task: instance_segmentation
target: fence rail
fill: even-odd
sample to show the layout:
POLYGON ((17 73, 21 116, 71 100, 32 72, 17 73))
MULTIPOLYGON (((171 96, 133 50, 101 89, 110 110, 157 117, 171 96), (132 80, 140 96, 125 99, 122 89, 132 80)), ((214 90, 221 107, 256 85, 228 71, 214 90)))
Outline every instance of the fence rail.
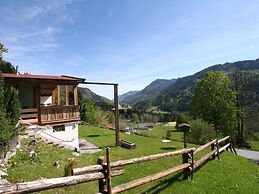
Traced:
POLYGON ((7 185, 0 185, 0 193, 10 193, 14 194, 34 192, 61 187, 94 181, 98 180, 99 184, 99 193, 104 193, 113 194, 122 192, 142 185, 173 174, 180 171, 183 171, 183 178, 186 179, 190 177, 193 178, 193 174, 196 169, 207 161, 211 158, 219 157, 219 155, 223 150, 228 149, 235 153, 233 146, 232 148, 231 140, 229 136, 219 139, 215 139, 197 148, 190 148, 182 149, 177 151, 157 154, 135 158, 126 160, 122 160, 114 162, 111 162, 110 155, 110 150, 108 147, 106 150, 106 164, 104 158, 105 157, 99 157, 97 165, 93 165, 80 168, 76 168, 72 170, 72 176, 66 177, 47 179, 36 181, 27 182, 7 185), (119 176, 124 174, 124 170, 112 170, 112 168, 135 164, 168 157, 173 157, 178 155, 182 155, 182 164, 160 172, 155 174, 151 175, 126 183, 119 185, 115 187, 112 187, 112 176, 119 176), (210 152, 198 160, 194 162, 194 155, 209 147, 211 147, 211 152, 210 152), (218 146, 224 142, 228 142, 221 147, 218 146))

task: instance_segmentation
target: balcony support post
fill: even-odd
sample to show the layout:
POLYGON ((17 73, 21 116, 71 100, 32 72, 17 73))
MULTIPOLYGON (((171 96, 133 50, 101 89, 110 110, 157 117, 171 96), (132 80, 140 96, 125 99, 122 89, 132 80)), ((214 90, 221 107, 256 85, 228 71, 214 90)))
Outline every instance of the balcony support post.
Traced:
POLYGON ((78 105, 78 96, 77 85, 75 85, 73 86, 74 92, 73 90, 74 96, 74 105, 78 105))
POLYGON ((67 84, 65 88, 66 96, 66 106, 70 105, 69 104, 69 86, 67 84))
POLYGON ((60 106, 60 85, 57 85, 57 94, 58 106, 60 106))

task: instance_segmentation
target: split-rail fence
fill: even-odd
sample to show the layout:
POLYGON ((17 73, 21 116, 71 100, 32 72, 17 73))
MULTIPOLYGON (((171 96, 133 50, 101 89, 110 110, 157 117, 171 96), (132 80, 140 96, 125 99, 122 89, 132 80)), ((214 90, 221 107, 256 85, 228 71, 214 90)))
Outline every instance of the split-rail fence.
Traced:
POLYGON ((108 147, 106 150, 106 161, 104 157, 98 157, 98 164, 79 168, 72 169, 72 176, 39 180, 35 181, 4 185, 0 185, 0 194, 5 193, 12 194, 36 192, 44 190, 52 189, 57 188, 89 182, 98 180, 99 186, 99 193, 104 193, 113 194, 122 192, 142 185, 156 180, 173 174, 180 171, 183 171, 183 179, 193 178, 194 171, 208 160, 211 158, 220 158, 219 154, 225 150, 228 149, 234 153, 236 153, 234 148, 231 143, 231 140, 229 136, 219 139, 215 139, 197 148, 187 148, 171 152, 162 153, 146 156, 130 159, 111 162, 110 155, 110 150, 108 147), (182 155, 182 164, 155 174, 151 175, 114 187, 112 187, 112 177, 119 176, 124 174, 124 170, 112 170, 112 168, 118 167, 155 160, 163 158, 178 156, 178 155, 182 155), (194 159, 194 155, 209 147, 211 147, 211 151, 200 159, 196 161, 194 159))

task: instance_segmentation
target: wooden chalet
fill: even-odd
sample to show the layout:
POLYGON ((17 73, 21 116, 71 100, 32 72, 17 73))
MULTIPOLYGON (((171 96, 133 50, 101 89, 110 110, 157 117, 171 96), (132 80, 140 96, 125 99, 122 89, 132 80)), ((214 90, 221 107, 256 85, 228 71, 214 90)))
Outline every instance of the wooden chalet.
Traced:
POLYGON ((77 90, 78 84, 83 83, 85 79, 75 77, 63 76, 36 75, 26 74, 16 74, 2 73, 1 76, 4 77, 5 85, 7 87, 14 87, 18 90, 19 94, 19 98, 21 105, 21 119, 20 124, 27 125, 33 124, 42 125, 54 125, 71 122, 76 122, 80 121, 80 113, 78 103, 78 97, 77 90), (73 96, 72 100, 69 100, 69 91, 73 91, 73 96))

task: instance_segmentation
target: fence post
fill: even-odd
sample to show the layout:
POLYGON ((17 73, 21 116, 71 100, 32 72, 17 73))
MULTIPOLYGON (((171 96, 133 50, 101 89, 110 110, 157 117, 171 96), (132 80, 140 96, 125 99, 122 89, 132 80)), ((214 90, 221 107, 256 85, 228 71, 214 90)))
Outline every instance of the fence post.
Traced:
POLYGON ((191 179, 193 179, 194 171, 194 156, 193 152, 194 152, 192 149, 191 154, 191 179))
POLYGON ((110 148, 108 148, 110 147, 106 148, 106 154, 107 170, 106 182, 107 184, 107 192, 108 194, 112 194, 112 186, 111 173, 110 158, 110 148))
MULTIPOLYGON (((182 156, 182 163, 184 164, 190 162, 188 161, 189 157, 189 153, 183 153, 182 156)), ((188 179, 188 178, 190 174, 190 170, 191 169, 187 168, 183 170, 183 179, 188 179)))
POLYGON ((232 152, 233 153, 237 154, 237 153, 234 147, 233 146, 231 137, 229 137, 230 148, 232 152))
POLYGON ((218 139, 216 139, 216 144, 217 154, 216 152, 218 160, 220 160, 220 158, 219 154, 220 156, 219 149, 218 139))
POLYGON ((231 141, 230 137, 229 137, 226 142, 226 143, 230 143, 230 144, 229 148, 228 146, 226 150, 228 151, 228 148, 233 154, 232 146, 231 145, 231 141))
MULTIPOLYGON (((106 189, 106 187, 105 178, 101 179, 98 180, 99 189, 99 193, 104 193, 106 189)), ((98 164, 103 166, 104 167, 104 156, 100 156, 99 158, 98 156, 98 160, 97 162, 98 164)), ((105 169, 104 169, 99 172, 101 172, 105 175, 106 174, 105 169)))
MULTIPOLYGON (((211 151, 214 151, 215 147, 215 143, 211 144, 211 151)), ((215 154, 213 154, 212 158, 215 159, 215 154)))

